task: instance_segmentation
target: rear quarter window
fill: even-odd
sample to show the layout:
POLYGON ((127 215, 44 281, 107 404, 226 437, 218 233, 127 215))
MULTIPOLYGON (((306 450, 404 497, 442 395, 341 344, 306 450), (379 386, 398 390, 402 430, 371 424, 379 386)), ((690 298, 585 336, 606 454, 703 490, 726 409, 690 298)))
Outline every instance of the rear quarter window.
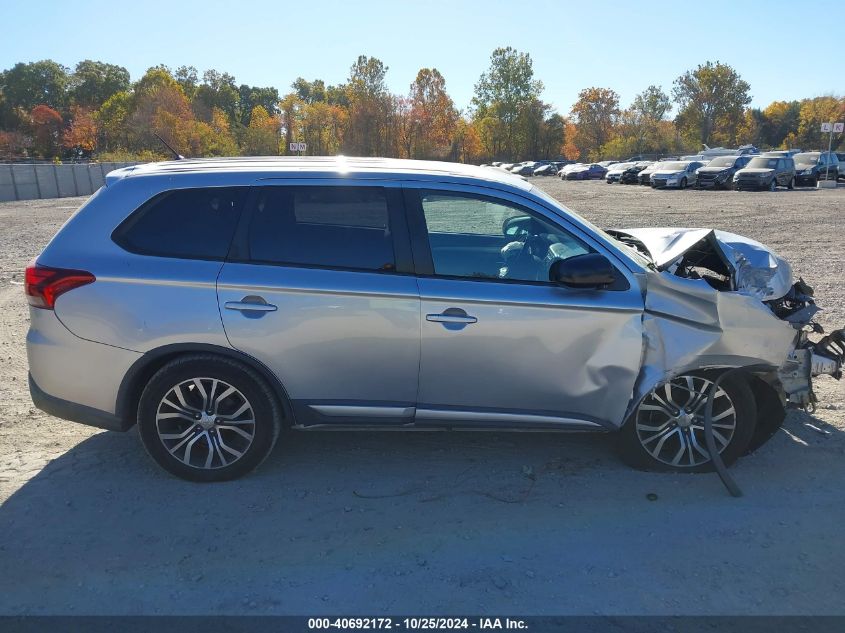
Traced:
POLYGON ((124 249, 137 254, 176 258, 222 260, 226 257, 249 187, 209 187, 172 190, 159 194, 145 203, 129 216, 112 234, 112 239, 124 249))

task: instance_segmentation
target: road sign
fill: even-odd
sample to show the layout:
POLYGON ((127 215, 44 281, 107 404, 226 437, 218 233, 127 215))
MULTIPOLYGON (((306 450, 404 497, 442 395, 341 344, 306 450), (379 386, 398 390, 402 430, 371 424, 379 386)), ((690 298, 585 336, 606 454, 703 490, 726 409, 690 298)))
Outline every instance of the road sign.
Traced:
POLYGON ((307 144, 304 142, 290 142, 289 147, 290 151, 295 152, 305 152, 307 149, 307 144))
POLYGON ((830 133, 832 129, 832 124, 828 122, 825 122, 821 123, 821 132, 826 133, 830 133))
POLYGON ((833 124, 833 132, 836 133, 842 133, 845 129, 845 122, 838 122, 833 124))

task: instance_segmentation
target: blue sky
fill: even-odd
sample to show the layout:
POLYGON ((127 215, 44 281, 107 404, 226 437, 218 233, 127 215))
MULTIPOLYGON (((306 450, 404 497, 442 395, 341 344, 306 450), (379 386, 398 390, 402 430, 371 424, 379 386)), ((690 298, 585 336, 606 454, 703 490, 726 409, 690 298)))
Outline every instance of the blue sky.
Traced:
POLYGON ((230 72, 239 83, 276 86, 284 94, 297 76, 337 83, 347 78, 350 65, 360 53, 377 57, 389 67, 387 82, 392 91, 405 94, 419 67, 437 67, 446 78, 446 86, 459 108, 468 107, 476 80, 487 67, 493 48, 509 45, 532 55, 536 76, 545 84, 544 99, 566 114, 582 88, 593 86, 610 87, 620 93, 623 107, 648 84, 661 85, 668 92, 675 77, 709 59, 730 63, 750 83, 754 106, 764 106, 773 101, 845 92, 845 74, 809 66, 813 51, 825 41, 832 49, 836 34, 828 27, 817 3, 776 0, 708 0, 672 2, 602 0, 598 2, 559 0, 420 0, 324 0, 261 2, 226 2, 218 0, 149 0, 122 2, 115 0, 5 0, 0 7, 0 70, 17 62, 51 58, 69 67, 85 57, 126 66, 135 80, 150 66, 163 63, 174 68, 184 64, 230 72))

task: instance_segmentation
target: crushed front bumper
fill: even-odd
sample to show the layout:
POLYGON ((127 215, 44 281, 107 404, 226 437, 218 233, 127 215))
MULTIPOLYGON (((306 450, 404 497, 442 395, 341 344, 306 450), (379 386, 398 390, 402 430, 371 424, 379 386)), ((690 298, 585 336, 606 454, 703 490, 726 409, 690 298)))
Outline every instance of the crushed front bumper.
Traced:
POLYGON ((828 375, 841 380, 845 363, 845 328, 833 332, 814 343, 805 340, 790 353, 785 363, 778 371, 778 380, 789 404, 806 409, 813 410, 817 401, 813 388, 813 377, 828 375))

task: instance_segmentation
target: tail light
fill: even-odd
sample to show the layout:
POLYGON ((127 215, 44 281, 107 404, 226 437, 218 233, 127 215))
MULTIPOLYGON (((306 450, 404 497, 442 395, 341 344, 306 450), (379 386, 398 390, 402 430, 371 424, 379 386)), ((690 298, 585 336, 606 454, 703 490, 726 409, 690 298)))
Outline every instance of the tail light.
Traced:
POLYGON ((70 269, 56 268, 39 265, 33 262, 26 268, 24 288, 28 303, 33 307, 53 310, 56 299, 61 295, 76 288, 92 283, 96 280, 94 275, 86 271, 70 269))

